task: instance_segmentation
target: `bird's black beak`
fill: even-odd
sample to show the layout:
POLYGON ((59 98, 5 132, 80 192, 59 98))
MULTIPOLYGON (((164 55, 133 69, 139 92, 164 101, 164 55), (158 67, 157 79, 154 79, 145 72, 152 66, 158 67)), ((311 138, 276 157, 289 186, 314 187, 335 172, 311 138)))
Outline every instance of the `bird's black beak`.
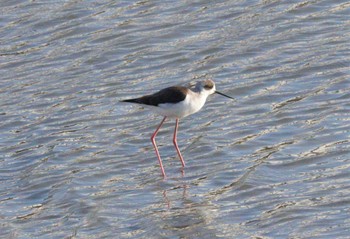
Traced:
POLYGON ((214 92, 218 94, 219 94, 228 98, 235 100, 235 99, 227 95, 217 91, 214 92))

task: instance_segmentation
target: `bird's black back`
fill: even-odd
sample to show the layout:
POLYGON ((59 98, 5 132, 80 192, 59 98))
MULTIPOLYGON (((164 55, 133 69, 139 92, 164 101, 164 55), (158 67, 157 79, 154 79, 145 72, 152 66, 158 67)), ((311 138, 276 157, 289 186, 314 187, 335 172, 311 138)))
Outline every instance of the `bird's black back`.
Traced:
POLYGON ((138 98, 123 100, 122 102, 136 103, 141 104, 147 105, 158 106, 159 104, 168 103, 177 103, 184 100, 186 98, 186 94, 188 90, 186 87, 178 86, 172 86, 174 87, 170 87, 163 89, 156 93, 151 95, 148 95, 138 98))

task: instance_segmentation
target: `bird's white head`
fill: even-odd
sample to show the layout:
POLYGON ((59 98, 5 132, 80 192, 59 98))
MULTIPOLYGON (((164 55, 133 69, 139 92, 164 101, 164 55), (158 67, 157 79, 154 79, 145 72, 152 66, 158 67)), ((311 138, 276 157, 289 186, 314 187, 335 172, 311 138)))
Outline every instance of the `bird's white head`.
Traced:
POLYGON ((208 79, 203 81, 197 82, 197 83, 195 87, 195 91, 198 92, 206 97, 212 94, 216 93, 226 97, 234 100, 235 99, 231 97, 216 90, 215 83, 210 79, 208 79))
POLYGON ((206 80, 197 82, 196 86, 195 87, 196 91, 197 91, 202 94, 206 94, 207 96, 212 94, 216 92, 216 89, 215 84, 212 80, 208 79, 206 80))

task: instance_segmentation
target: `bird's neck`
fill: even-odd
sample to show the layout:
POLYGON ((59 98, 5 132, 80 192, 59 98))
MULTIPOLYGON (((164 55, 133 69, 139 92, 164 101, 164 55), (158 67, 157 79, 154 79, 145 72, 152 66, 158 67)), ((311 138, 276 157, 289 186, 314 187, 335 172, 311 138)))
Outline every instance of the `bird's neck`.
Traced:
POLYGON ((198 96, 196 97, 199 99, 205 100, 203 101, 205 102, 208 96, 207 92, 204 90, 203 89, 195 88, 193 91, 194 94, 198 96))

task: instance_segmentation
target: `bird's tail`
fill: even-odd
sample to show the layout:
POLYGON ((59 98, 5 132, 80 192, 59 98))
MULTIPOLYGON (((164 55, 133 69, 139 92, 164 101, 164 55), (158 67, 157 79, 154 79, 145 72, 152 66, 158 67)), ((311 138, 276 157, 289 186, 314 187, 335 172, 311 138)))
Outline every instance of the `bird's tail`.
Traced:
POLYGON ((120 102, 136 103, 140 104, 140 102, 138 98, 134 98, 136 99, 131 99, 121 100, 120 102))

